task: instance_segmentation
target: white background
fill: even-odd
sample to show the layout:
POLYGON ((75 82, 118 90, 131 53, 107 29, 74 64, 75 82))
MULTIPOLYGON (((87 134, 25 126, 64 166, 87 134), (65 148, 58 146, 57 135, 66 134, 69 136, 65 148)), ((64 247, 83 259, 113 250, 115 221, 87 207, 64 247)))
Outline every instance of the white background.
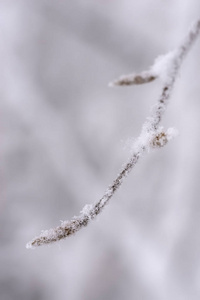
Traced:
POLYGON ((176 127, 181 134, 161 150, 152 151, 140 161, 100 216, 85 229, 61 243, 31 251, 25 248, 25 244, 41 231, 59 225, 61 220, 67 220, 78 214, 84 205, 97 201, 128 159, 132 141, 139 135, 142 125, 160 94, 161 86, 160 80, 141 86, 108 88, 108 82, 123 74, 147 69, 158 55, 166 53, 178 46, 190 26, 199 17, 200 5, 199 0, 142 0, 138 1, 124 0, 76 0, 0 0, 0 206, 0 300, 125 300, 193 300, 200 299, 200 188, 199 184, 200 170, 199 150, 200 146, 199 126, 200 104, 200 38, 195 44, 184 62, 177 80, 163 124, 165 128, 176 127))

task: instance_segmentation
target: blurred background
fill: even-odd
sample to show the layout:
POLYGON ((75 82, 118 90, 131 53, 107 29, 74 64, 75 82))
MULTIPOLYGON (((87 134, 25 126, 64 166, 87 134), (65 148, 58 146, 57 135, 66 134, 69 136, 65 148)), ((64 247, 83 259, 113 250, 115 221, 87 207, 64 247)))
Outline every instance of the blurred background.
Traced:
POLYGON ((123 299, 148 300, 200 300, 200 187, 199 183, 200 171, 199 149, 200 145, 199 125, 200 107, 200 37, 185 60, 175 87, 163 124, 165 128, 176 127, 181 134, 161 150, 154 151, 143 157, 100 216, 85 229, 63 242, 29 251, 24 245, 43 229, 59 226, 61 220, 67 220, 78 214, 85 204, 89 204, 98 201, 129 157, 132 142, 139 134, 143 123, 161 92, 160 80, 141 86, 108 89, 108 83, 123 74, 145 70, 151 65, 156 57, 173 49, 181 42, 192 22, 199 18, 200 0, 142 0, 138 1, 124 0, 33 0, 0 0, 0 295, 0 300, 119 300, 123 299))

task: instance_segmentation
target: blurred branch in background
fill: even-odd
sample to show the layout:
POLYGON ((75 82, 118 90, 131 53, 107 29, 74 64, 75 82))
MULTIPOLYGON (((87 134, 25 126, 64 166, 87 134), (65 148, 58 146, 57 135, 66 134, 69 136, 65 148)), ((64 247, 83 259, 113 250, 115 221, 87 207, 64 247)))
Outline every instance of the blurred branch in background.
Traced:
POLYGON ((124 76, 118 80, 113 82, 111 85, 121 85, 140 84, 149 82, 157 78, 160 78, 162 82, 162 92, 156 104, 153 108, 151 115, 147 119, 142 128, 141 134, 135 142, 133 146, 133 152, 130 159, 113 182, 108 188, 103 196, 96 204, 90 205, 86 205, 79 216, 74 218, 70 221, 65 221, 59 226, 54 229, 43 231, 40 236, 35 238, 25 246, 28 248, 32 248, 61 240, 75 233, 84 227, 88 225, 89 221, 95 218, 99 214, 121 185, 125 178, 136 164, 141 156, 152 148, 159 148, 165 145, 172 138, 176 135, 176 131, 172 129, 168 129, 165 133, 160 125, 169 99, 183 59, 198 36, 200 29, 200 20, 199 20, 193 24, 181 46, 165 55, 158 58, 150 69, 149 71, 136 75, 132 75, 124 76))

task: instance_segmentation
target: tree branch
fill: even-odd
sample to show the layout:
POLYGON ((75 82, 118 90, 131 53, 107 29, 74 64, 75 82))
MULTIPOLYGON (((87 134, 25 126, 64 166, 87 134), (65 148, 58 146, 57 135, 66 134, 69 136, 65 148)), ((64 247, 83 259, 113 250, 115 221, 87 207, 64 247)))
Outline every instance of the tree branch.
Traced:
POLYGON ((180 47, 165 55, 157 58, 154 64, 149 70, 137 75, 130 75, 124 76, 110 84, 111 86, 116 85, 126 85, 147 83, 157 78, 161 79, 163 85, 161 94, 153 108, 151 115, 146 120, 144 124, 140 135, 135 142, 134 145, 132 154, 129 160, 123 167, 121 171, 113 182, 108 188, 101 199, 96 203, 85 206, 78 217, 74 217, 71 221, 65 221, 61 223, 61 225, 53 229, 43 231, 39 236, 35 238, 26 245, 27 249, 58 241, 67 237, 75 233, 85 226, 99 214, 122 184, 124 179, 130 172, 143 154, 153 148, 159 148, 166 145, 169 140, 178 134, 174 129, 168 129, 165 133, 162 127, 159 126, 166 108, 179 70, 183 59, 196 39, 200 31, 200 19, 198 21, 194 23, 180 47))

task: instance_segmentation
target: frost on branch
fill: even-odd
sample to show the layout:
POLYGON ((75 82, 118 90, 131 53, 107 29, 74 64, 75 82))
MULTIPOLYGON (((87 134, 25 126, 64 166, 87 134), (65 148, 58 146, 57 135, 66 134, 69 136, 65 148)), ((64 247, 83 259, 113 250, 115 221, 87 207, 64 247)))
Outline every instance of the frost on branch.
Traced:
POLYGON ((115 86, 135 85, 147 83, 159 78, 161 79, 163 83, 167 83, 170 82, 171 78, 173 78, 177 68, 176 63, 177 57, 178 59, 179 54, 177 50, 168 53, 164 55, 159 56, 155 61, 148 71, 141 72, 140 74, 134 74, 124 75, 109 84, 110 87, 115 86))
POLYGON ((153 65, 146 71, 144 71, 138 74, 131 74, 122 76, 118 79, 110 83, 109 82, 109 86, 116 86, 135 85, 147 83, 159 78, 161 79, 163 83, 168 84, 175 78, 180 67, 182 60, 190 48, 199 33, 200 27, 200 20, 199 20, 193 24, 188 34, 183 42, 180 47, 164 55, 159 56, 155 61, 153 65))
POLYGON ((178 135, 178 131, 174 128, 170 128, 165 132, 164 133, 162 126, 155 134, 153 137, 151 142, 150 145, 153 148, 160 148, 164 146, 172 139, 178 135))
POLYGON ((154 73, 150 71, 145 71, 139 74, 135 74, 125 75, 122 76, 117 80, 110 83, 109 84, 110 87, 116 86, 131 85, 135 84, 137 85, 147 83, 152 81, 156 79, 157 78, 156 74, 152 74, 154 73))
POLYGON ((140 84, 150 82, 159 77, 162 83, 162 88, 161 93, 150 115, 144 123, 139 137, 135 141, 130 159, 122 168, 122 169, 113 182, 108 188, 100 200, 94 204, 85 206, 78 217, 74 217, 71 221, 63 221, 60 226, 49 230, 43 231, 39 236, 35 238, 26 245, 28 249, 58 241, 70 236, 78 231, 85 226, 100 213, 122 184, 124 180, 143 154, 153 148, 160 148, 166 145, 171 139, 177 135, 177 131, 175 129, 171 128, 165 132, 160 125, 164 113, 170 96, 179 70, 183 59, 198 36, 200 29, 200 20, 199 20, 193 24, 181 46, 165 55, 158 58, 150 69, 137 75, 130 75, 121 77, 119 80, 115 81, 110 85, 121 85, 140 84))

